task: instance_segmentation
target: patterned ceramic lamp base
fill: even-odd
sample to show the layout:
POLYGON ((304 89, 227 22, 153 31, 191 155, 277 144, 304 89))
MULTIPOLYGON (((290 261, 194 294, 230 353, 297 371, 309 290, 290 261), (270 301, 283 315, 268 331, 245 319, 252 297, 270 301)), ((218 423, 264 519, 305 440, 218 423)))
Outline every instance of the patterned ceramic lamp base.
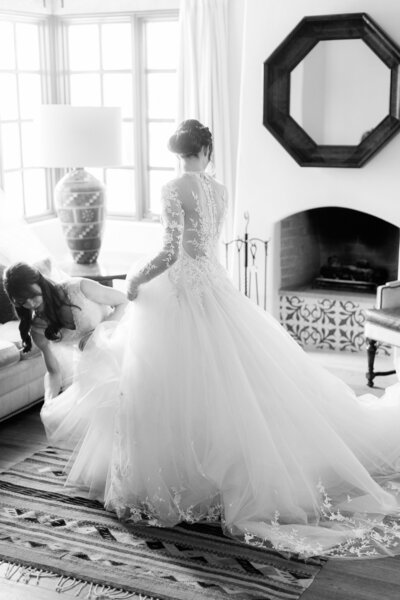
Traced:
POLYGON ((96 262, 100 250, 105 212, 105 186, 84 169, 80 168, 67 173, 57 184, 55 191, 57 213, 62 225, 63 231, 75 262, 81 264, 88 264, 96 262))

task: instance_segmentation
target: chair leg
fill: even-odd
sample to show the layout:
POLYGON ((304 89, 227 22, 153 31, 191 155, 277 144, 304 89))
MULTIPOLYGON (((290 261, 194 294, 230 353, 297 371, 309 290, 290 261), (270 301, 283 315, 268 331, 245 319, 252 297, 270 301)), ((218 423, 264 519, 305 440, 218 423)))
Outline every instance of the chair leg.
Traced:
POLYGON ((372 388, 374 385, 373 381, 375 376, 374 369, 374 364, 377 348, 377 344, 376 340, 374 340, 367 338, 366 343, 367 341, 367 350, 368 366, 368 370, 366 374, 367 380, 367 385, 372 388))

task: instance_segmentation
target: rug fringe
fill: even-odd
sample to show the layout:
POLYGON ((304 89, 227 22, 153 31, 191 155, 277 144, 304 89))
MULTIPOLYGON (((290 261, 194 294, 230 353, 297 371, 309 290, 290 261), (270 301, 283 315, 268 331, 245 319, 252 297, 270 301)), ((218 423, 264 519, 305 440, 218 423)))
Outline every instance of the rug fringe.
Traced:
POLYGON ((9 580, 13 579, 14 581, 21 582, 28 584, 34 579, 34 584, 39 586, 40 578, 56 578, 59 576, 57 574, 46 571, 30 566, 25 566, 17 563, 11 562, 0 561, 0 565, 4 565, 6 569, 4 577, 9 580))
POLYGON ((104 584, 95 583, 82 580, 69 576, 62 575, 34 567, 20 564, 14 562, 0 561, 0 566, 5 567, 5 579, 27 584, 40 585, 41 579, 48 578, 58 580, 55 587, 55 591, 60 594, 68 592, 75 591, 74 596, 83 600, 122 600, 126 599, 139 600, 161 600, 153 596, 143 595, 135 592, 131 592, 104 584))

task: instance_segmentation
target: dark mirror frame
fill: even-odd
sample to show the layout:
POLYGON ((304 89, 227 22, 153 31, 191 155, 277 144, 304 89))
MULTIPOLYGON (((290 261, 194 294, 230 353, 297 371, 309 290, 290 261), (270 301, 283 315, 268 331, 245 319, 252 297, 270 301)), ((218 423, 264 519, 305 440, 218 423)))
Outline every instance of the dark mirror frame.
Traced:
POLYGON ((263 124, 301 166, 328 167, 361 167, 400 130, 400 94, 399 85, 400 49, 370 17, 364 13, 304 17, 264 63, 263 124), (290 73, 305 57, 320 40, 361 39, 383 62, 390 70, 390 98, 387 116, 357 145, 318 145, 290 115, 290 73))

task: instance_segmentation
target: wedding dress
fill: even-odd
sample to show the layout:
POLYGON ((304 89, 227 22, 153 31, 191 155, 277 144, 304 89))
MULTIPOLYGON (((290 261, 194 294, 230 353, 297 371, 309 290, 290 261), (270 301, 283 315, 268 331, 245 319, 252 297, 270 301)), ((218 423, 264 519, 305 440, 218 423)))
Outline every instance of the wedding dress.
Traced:
POLYGON ((400 402, 395 389, 378 399, 371 395, 358 398, 346 384, 313 362, 274 318, 254 304, 237 290, 217 258, 217 243, 226 210, 226 189, 204 172, 188 172, 164 186, 163 194, 164 247, 137 275, 142 284, 137 299, 130 303, 121 321, 100 323, 82 354, 75 383, 57 398, 46 402, 41 414, 50 442, 73 449, 67 483, 73 493, 87 493, 124 519, 170 527, 181 521, 220 520, 225 533, 250 543, 309 556, 318 554, 361 557, 400 553, 400 402))

